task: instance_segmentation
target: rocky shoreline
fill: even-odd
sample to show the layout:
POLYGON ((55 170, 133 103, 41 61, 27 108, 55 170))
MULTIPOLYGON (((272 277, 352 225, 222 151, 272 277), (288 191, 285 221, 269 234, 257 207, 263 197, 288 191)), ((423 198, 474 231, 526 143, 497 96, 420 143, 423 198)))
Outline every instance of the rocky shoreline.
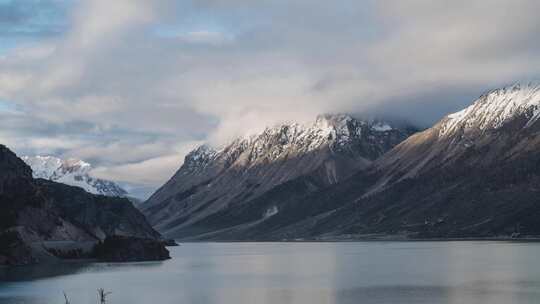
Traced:
POLYGON ((0 242, 3 242, 0 251, 0 266, 20 266, 53 263, 60 261, 80 261, 121 262, 160 261, 170 259, 170 255, 165 241, 145 238, 122 236, 111 236, 106 238, 102 241, 92 242, 37 242, 29 244, 24 242, 21 237, 16 231, 8 234, 5 233, 0 236, 0 242))
POLYGON ((166 260, 171 258, 169 252, 166 248, 166 242, 157 240, 130 237, 116 236, 106 238, 103 242, 97 243, 92 252, 93 256, 100 261, 107 262, 121 262, 156 261, 166 260))

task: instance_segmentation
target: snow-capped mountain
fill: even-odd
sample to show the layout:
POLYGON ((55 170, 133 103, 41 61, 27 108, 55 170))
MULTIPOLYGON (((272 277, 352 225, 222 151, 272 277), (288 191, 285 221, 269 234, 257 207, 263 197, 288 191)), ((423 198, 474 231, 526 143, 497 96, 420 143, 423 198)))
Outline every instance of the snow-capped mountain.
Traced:
MULTIPOLYGON (((469 107, 445 117, 431 128, 416 134, 387 153, 376 162, 375 166, 382 172, 386 172, 386 178, 380 180, 382 186, 387 186, 387 181, 395 181, 416 176, 422 172, 441 166, 452 166, 457 162, 464 162, 473 163, 484 166, 513 157, 517 157, 520 153, 525 152, 535 143, 529 140, 537 130, 540 116, 540 85, 516 85, 494 90, 481 96, 469 107)), ((377 190, 383 189, 379 186, 377 190)))
POLYGON ((445 117, 429 129, 417 133, 398 143, 406 132, 389 124, 360 121, 344 116, 321 117, 311 125, 287 124, 268 129, 255 136, 239 139, 227 146, 217 149, 202 147, 188 155, 184 165, 170 181, 151 197, 145 211, 158 229, 172 236, 184 238, 226 240, 276 240, 306 238, 326 239, 382 236, 405 237, 493 237, 540 236, 540 203, 540 87, 533 85, 515 85, 485 93, 465 109, 445 117))
POLYGON ((188 154, 180 173, 205 170, 209 164, 221 163, 230 164, 235 167, 245 169, 264 163, 272 162, 310 153, 324 148, 335 154, 342 154, 354 157, 360 157, 367 163, 379 156, 395 144, 407 130, 391 127, 387 122, 358 120, 348 115, 339 114, 333 115, 319 115, 314 122, 306 124, 292 123, 286 123, 266 128, 262 133, 244 137, 237 138, 229 144, 219 148, 214 148, 208 145, 203 145, 188 154))
POLYGON ((81 187, 89 193, 98 194, 109 196, 126 196, 127 192, 115 182, 114 182, 93 177, 89 174, 93 167, 90 164, 78 159, 71 159, 63 160, 59 158, 51 156, 22 156, 22 160, 32 168, 34 178, 41 178, 69 185, 81 187))
POLYGON ((525 127, 530 126, 540 118, 540 85, 523 85, 517 84, 512 86, 494 90, 482 96, 470 106, 458 112, 448 115, 442 123, 440 134, 442 136, 462 131, 469 131, 480 132, 501 127, 506 123, 519 116, 525 117, 527 121, 525 127))
POLYGON ((300 237, 323 231, 326 237, 346 234, 351 235, 398 234, 402 237, 512 237, 540 235, 540 203, 540 122, 539 117, 540 87, 535 85, 514 85, 492 91, 479 97, 472 105, 463 110, 445 117, 431 128, 413 135, 380 157, 360 176, 348 179, 337 187, 330 187, 314 194, 295 201, 297 205, 323 205, 332 203, 344 207, 317 216, 317 221, 305 222, 301 226, 281 227, 279 231, 267 232, 277 239, 291 234, 300 237))
MULTIPOLYGON (((211 230, 204 221, 233 205, 238 207, 256 199, 260 199, 277 187, 296 181, 303 184, 302 191, 307 192, 334 184, 369 166, 371 162, 400 142, 411 133, 409 129, 391 126, 392 124, 381 121, 359 120, 347 115, 321 115, 310 123, 285 123, 267 128, 261 133, 236 139, 224 146, 217 148, 204 145, 194 150, 185 157, 184 163, 174 176, 143 205, 143 209, 153 224, 170 236, 180 236, 193 229, 211 230), (199 225, 206 225, 204 229, 199 225)), ((270 205, 261 207, 260 216, 275 215, 283 206, 270 205)))

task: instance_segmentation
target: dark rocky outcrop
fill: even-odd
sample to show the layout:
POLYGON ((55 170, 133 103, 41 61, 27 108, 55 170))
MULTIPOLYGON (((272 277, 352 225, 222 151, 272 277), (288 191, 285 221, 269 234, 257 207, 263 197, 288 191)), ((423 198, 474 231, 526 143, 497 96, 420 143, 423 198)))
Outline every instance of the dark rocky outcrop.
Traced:
POLYGON ((108 262, 125 262, 148 261, 157 261, 170 259, 169 251, 166 248, 164 242, 159 240, 120 236, 111 236, 95 245, 93 256, 101 261, 108 262))
MULTIPOLYGON (((56 258, 68 258, 87 257, 92 244, 111 236, 121 235, 121 236, 151 239, 161 242, 161 236, 149 224, 141 213, 126 198, 116 198, 90 194, 80 188, 39 179, 33 179, 31 170, 27 165, 5 146, 0 145, 0 265, 21 265, 52 260, 56 258)), ((133 252, 135 259, 137 252, 133 252)))
POLYGON ((23 241, 20 235, 17 231, 5 231, 0 234, 0 265, 14 266, 19 265, 28 265, 36 263, 38 261, 36 257, 33 256, 31 248, 23 241))
POLYGON ((154 230, 146 220, 143 214, 126 198, 90 194, 81 188, 66 185, 42 179, 37 179, 36 183, 40 188, 44 195, 54 200, 56 206, 61 212, 63 217, 70 219, 73 222, 89 228, 91 233, 101 239, 107 236, 122 235, 144 238, 159 239, 161 235, 154 230))
POLYGON ((172 247, 181 246, 173 239, 165 239, 167 240, 163 240, 164 245, 168 247, 172 247))

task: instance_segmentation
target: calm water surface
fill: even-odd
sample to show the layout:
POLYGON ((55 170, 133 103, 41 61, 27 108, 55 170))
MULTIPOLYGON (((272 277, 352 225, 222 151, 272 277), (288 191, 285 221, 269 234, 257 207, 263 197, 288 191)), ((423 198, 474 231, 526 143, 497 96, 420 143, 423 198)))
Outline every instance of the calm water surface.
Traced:
POLYGON ((222 303, 226 304, 283 303, 315 304, 322 303, 454 303, 458 304, 471 303, 540 303, 540 243, 474 242, 359 242, 355 243, 189 243, 170 249, 174 259, 163 262, 120 264, 60 265, 44 267, 26 267, 0 271, 0 303, 50 304, 63 302, 62 290, 68 294, 73 304, 96 303, 95 289, 102 287, 113 292, 108 299, 111 304, 135 304, 139 303, 162 304, 198 303, 203 304, 222 303))

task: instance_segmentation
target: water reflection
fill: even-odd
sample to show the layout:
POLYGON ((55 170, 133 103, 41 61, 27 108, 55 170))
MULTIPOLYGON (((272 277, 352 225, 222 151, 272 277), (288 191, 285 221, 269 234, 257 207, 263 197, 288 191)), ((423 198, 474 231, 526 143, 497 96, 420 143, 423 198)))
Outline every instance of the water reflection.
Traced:
POLYGON ((29 281, 44 278, 67 275, 76 273, 88 266, 83 263, 74 263, 72 264, 54 264, 35 266, 22 267, 0 268, 0 281, 29 281))
POLYGON ((24 303, 29 304, 62 303, 62 289, 70 295, 73 303, 95 303, 95 289, 102 287, 114 291, 110 298, 112 304, 143 303, 243 303, 247 304, 302 303, 316 304, 323 303, 440 303, 448 304, 467 303, 535 303, 540 296, 540 268, 536 261, 540 253, 540 245, 535 243, 473 242, 366 242, 364 243, 194 243, 172 248, 173 260, 155 263, 111 264, 71 264, 32 268, 16 268, 1 272, 0 303, 24 303))
POLYGON ((93 272, 110 271, 116 269, 130 269, 133 271, 139 271, 148 268, 160 266, 162 262, 151 262, 129 263, 97 263, 72 261, 70 262, 54 263, 50 264, 15 267, 0 267, 0 281, 8 282, 25 281, 31 281, 46 278, 51 278, 59 276, 65 276, 87 272, 93 272))

